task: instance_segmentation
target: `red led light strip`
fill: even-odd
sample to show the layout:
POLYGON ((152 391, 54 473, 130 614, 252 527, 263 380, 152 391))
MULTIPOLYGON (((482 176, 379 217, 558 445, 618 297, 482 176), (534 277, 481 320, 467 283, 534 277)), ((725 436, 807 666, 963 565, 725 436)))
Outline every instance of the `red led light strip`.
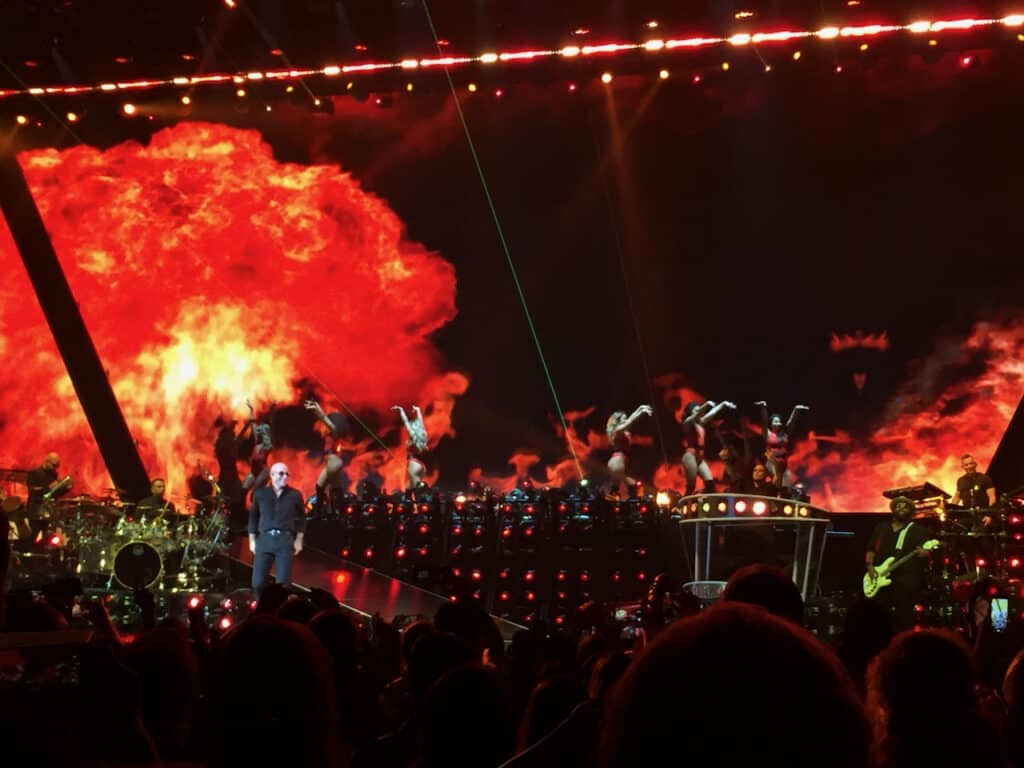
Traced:
POLYGON ((950 31, 961 31, 998 26, 1013 28, 1024 26, 1024 13, 988 19, 969 18, 933 21, 923 20, 901 25, 879 24, 848 26, 828 26, 813 30, 791 30, 734 34, 728 37, 694 37, 678 39, 651 39, 638 43, 614 43, 581 46, 569 45, 556 50, 529 50, 485 53, 477 56, 452 56, 416 59, 408 58, 398 61, 326 66, 321 68, 274 70, 182 76, 167 79, 139 80, 93 84, 42 86, 20 89, 0 90, 0 98, 22 95, 42 96, 53 95, 69 95, 97 92, 136 92, 161 87, 182 87, 193 89, 199 86, 229 82, 239 83, 264 80, 297 80, 306 78, 364 74, 396 69, 409 70, 443 67, 456 68, 474 64, 492 65, 502 63, 527 62, 543 59, 615 55, 643 50, 652 53, 680 50, 692 50, 723 45, 738 47, 771 43, 785 43, 805 39, 825 40, 848 39, 893 35, 900 32, 937 34, 950 31))

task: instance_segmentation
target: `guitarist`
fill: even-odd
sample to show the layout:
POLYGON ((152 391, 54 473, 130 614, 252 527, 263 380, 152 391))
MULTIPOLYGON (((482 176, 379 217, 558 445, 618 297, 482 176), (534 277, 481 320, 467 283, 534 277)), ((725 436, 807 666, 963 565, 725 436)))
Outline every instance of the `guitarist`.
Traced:
POLYGON ((899 558, 914 550, 919 550, 919 557, 913 558, 891 574, 893 584, 879 592, 875 599, 884 604, 893 614, 895 632, 911 629, 915 622, 914 604, 925 588, 925 560, 929 553, 921 548, 930 537, 930 532, 925 525, 911 521, 915 508, 911 499, 901 496, 890 501, 891 518, 878 524, 872 532, 865 558, 869 579, 877 579, 874 564, 883 562, 890 557, 899 558))

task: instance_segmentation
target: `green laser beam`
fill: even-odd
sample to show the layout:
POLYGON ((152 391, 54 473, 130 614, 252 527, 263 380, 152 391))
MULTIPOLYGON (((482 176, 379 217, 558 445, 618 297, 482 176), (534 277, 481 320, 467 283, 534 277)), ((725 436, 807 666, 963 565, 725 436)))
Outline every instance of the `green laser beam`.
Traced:
MULTIPOLYGON (((541 343, 506 238, 473 140, 449 69, 445 67, 445 74, 452 93, 457 112, 465 134, 472 158, 478 174, 514 284, 518 296, 550 390, 568 445, 580 479, 584 478, 583 469, 572 442, 569 438, 569 429, 541 343)), ((437 33, 428 6, 427 0, 422 0, 425 15, 440 56, 442 52, 437 33)))

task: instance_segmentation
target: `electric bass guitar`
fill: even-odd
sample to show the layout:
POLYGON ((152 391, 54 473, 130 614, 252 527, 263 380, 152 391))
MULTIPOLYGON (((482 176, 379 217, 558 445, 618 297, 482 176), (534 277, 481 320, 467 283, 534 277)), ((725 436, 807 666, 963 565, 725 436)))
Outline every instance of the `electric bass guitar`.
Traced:
MULTIPOLYGON (((891 574, 897 569, 910 560, 918 555, 919 550, 914 550, 898 559, 890 557, 875 567, 876 577, 873 581, 866 572, 863 581, 863 592, 866 597, 873 598, 882 590, 892 584, 891 574)), ((940 542, 934 539, 926 542, 921 546, 920 550, 929 551, 939 546, 940 542)))

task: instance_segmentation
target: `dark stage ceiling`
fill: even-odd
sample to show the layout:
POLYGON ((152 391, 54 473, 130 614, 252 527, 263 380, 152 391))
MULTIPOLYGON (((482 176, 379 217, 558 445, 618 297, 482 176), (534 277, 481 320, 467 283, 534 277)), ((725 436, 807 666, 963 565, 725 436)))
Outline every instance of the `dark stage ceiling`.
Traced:
POLYGON ((446 50, 471 55, 496 47, 539 45, 558 46, 583 38, 590 43, 641 39, 650 33, 647 24, 655 20, 665 35, 730 34, 747 30, 795 27, 812 29, 825 24, 905 23, 921 18, 997 17, 1015 10, 1000 2, 935 0, 906 2, 871 0, 671 0, 382 0, 45 0, 5 0, 0 7, 0 88, 21 88, 53 83, 84 83, 140 77, 167 77, 215 71, 241 71, 282 67, 308 67, 436 53, 437 47, 425 13, 428 7, 438 38, 447 42, 446 50))

